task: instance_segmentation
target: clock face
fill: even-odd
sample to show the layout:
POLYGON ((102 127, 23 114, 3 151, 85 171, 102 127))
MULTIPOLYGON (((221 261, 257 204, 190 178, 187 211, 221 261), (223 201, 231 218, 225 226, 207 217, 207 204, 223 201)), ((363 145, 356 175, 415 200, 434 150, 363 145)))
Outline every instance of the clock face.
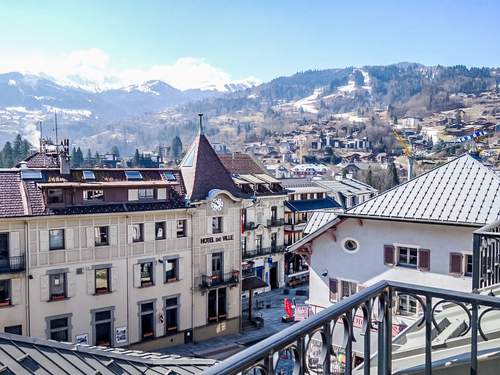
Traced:
POLYGON ((211 205, 212 210, 217 211, 221 211, 223 208, 223 202, 221 198, 215 198, 217 199, 212 200, 211 205))

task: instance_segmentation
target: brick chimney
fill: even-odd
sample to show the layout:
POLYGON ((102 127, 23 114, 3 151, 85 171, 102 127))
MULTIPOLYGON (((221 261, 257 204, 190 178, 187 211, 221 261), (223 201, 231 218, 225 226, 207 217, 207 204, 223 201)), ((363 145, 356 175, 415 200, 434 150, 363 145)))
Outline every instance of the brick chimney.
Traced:
POLYGON ((70 158, 69 147, 69 139, 65 139, 61 141, 61 146, 59 150, 59 160, 60 174, 63 175, 69 175, 71 172, 70 158))

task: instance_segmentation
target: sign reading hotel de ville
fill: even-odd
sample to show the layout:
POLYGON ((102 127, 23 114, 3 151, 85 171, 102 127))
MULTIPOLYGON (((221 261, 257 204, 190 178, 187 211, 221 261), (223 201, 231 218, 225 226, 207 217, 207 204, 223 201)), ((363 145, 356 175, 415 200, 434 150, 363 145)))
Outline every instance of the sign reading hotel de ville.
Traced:
POLYGON ((232 241, 234 238, 232 234, 228 234, 230 235, 217 236, 205 237, 200 239, 201 244, 215 243, 228 241, 232 241))

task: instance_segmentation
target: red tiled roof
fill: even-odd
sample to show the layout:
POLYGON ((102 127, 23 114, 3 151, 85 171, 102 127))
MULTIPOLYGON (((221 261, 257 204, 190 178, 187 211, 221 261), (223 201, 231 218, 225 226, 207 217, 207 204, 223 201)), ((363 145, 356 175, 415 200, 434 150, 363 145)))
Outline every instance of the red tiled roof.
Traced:
POLYGON ((7 172, 0 172, 0 217, 24 216, 26 213, 24 208, 21 189, 22 189, 22 185, 19 173, 17 171, 7 172))
POLYGON ((268 172, 263 169, 251 155, 242 153, 234 153, 232 154, 220 155, 219 158, 226 169, 230 172, 234 174, 265 174, 268 172))
MULTIPOLYGON (((27 168, 59 168, 59 159, 57 154, 55 153, 35 152, 24 160, 27 164, 27 168)), ((20 163, 16 166, 20 167, 20 163)))

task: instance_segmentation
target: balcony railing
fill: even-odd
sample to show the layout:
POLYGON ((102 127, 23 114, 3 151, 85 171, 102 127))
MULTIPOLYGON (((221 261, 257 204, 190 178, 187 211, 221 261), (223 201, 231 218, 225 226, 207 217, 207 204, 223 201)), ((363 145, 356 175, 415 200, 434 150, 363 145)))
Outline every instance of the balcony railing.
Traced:
POLYGON ((211 275, 202 275, 197 281, 198 286, 202 289, 208 289, 215 288, 220 286, 229 285, 235 285, 239 283, 240 276, 239 271, 235 270, 228 273, 214 273, 211 275))
POLYGON ((247 231, 252 230, 256 228, 256 226, 254 222, 245 222, 243 226, 245 231, 247 231))
POLYGON ((353 370, 353 338, 354 318, 358 310, 363 316, 362 332, 364 363, 355 371, 370 375, 372 357, 376 362, 377 374, 384 375, 392 373, 392 308, 395 304, 396 294, 414 296, 425 312, 417 324, 423 325, 425 332, 422 372, 430 375, 432 371, 432 336, 444 329, 437 321, 435 310, 438 304, 451 303, 464 310, 469 320, 461 335, 470 335, 470 344, 469 365, 471 374, 478 374, 478 333, 484 342, 488 340, 481 327, 481 320, 486 313, 500 308, 500 299, 489 295, 460 292, 443 289, 386 281, 381 281, 341 301, 311 317, 288 328, 228 358, 206 371, 206 375, 267 374, 275 374, 280 356, 289 357, 293 363, 289 366, 295 374, 351 374, 353 370), (333 330, 336 326, 344 330, 344 345, 338 352, 333 345, 333 330), (333 364, 341 350, 345 355, 345 360, 340 370, 333 364), (377 349, 371 347, 371 333, 376 326, 377 332, 377 349), (371 357, 376 351, 378 356, 371 357))
POLYGON ((266 255, 276 254, 284 252, 285 248, 286 247, 282 245, 272 247, 274 246, 264 248, 249 250, 244 251, 242 256, 244 260, 245 259, 266 255))
POLYGON ((497 221, 474 232, 473 239, 473 288, 477 289, 486 287, 500 283, 500 221, 497 221))
POLYGON ((275 227, 282 226, 286 223, 285 222, 284 218, 280 218, 282 219, 268 219, 267 222, 267 227, 275 227))
POLYGON ((0 259, 0 273, 11 273, 20 272, 25 270, 25 255, 20 255, 22 256, 2 257, 0 259))

